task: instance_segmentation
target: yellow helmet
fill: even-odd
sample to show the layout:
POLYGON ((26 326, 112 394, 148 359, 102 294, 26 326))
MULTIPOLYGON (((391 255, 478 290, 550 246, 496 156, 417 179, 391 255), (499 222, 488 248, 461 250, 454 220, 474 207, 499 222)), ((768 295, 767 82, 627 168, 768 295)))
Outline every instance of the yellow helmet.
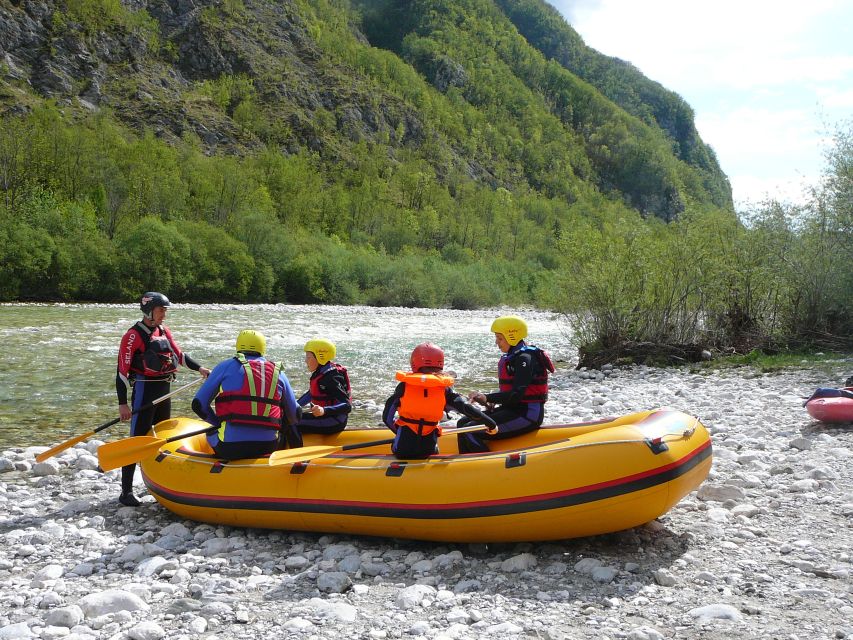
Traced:
POLYGON ((336 347, 331 341, 320 338, 316 338, 308 341, 304 347, 304 351, 313 353, 319 364, 324 365, 334 358, 336 354, 336 347))
POLYGON ((238 336, 236 342, 236 351, 241 352, 255 352, 264 355, 266 350, 266 339, 264 335, 258 331, 246 329, 241 331, 238 336))
POLYGON ((490 328, 491 332, 501 334, 511 346, 515 346, 528 335, 528 330, 526 322, 522 319, 516 316, 503 316, 494 320, 490 328))

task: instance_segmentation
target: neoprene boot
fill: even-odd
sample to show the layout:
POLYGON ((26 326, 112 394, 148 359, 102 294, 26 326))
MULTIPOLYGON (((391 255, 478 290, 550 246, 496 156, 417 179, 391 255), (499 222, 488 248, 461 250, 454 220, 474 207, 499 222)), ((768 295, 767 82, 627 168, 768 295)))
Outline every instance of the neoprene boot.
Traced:
POLYGON ((119 502, 124 505, 133 507, 140 506, 140 502, 133 493, 132 487, 136 464, 132 464, 122 467, 121 482, 121 486, 122 490, 119 498, 119 502))

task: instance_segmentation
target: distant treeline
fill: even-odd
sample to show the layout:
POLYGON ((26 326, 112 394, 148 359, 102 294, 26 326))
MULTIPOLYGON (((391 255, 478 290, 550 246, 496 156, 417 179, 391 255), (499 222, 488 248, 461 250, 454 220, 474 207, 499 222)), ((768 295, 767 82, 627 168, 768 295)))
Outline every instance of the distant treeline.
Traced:
POLYGON ((161 288, 177 300, 273 301, 470 308, 536 300, 559 263, 557 245, 563 224, 584 214, 565 203, 533 192, 511 193, 459 177, 452 189, 440 184, 431 168, 418 158, 390 160, 364 144, 350 163, 325 161, 308 152, 287 156, 272 149, 243 157, 206 155, 192 139, 173 147, 151 135, 133 136, 105 113, 75 123, 65 121, 54 107, 44 106, 23 117, 10 116, 0 119, 0 300, 116 300, 134 298, 144 289, 161 288))
POLYGON ((177 300, 395 305, 468 308, 528 304, 565 311, 582 343, 603 348, 626 341, 705 344, 722 348, 783 347, 822 343, 853 334, 853 184, 851 130, 839 131, 827 156, 826 176, 806 207, 768 202, 738 220, 729 212, 704 205, 689 205, 676 223, 644 218, 617 200, 592 193, 572 204, 528 190, 517 192, 491 188, 460 176, 440 182, 426 163, 416 158, 377 156, 366 142, 359 157, 333 163, 304 152, 288 156, 271 149, 243 157, 205 155, 192 138, 172 147, 151 135, 133 136, 105 112, 79 122, 67 122, 55 107, 43 106, 24 116, 7 116, 0 120, 0 300, 128 300, 147 289, 161 289, 177 300))

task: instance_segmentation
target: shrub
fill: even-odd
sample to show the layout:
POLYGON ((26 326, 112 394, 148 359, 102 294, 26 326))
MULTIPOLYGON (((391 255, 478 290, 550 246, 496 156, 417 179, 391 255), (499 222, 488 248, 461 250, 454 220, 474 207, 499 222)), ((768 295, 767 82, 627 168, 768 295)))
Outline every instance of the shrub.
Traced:
POLYGON ((162 290, 177 298, 187 296, 192 286, 194 273, 191 242, 173 226, 165 224, 155 217, 148 216, 116 237, 116 245, 119 255, 122 292, 125 297, 137 297, 140 291, 153 290, 162 290))

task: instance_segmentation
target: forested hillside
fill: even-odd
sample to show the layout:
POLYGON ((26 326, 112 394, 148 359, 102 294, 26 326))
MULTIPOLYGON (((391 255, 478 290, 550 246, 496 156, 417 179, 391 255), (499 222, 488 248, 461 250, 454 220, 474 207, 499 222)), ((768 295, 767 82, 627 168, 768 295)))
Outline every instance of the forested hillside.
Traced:
POLYGON ((552 7, 536 0, 0 0, 0 300, 129 300, 145 289, 163 289, 176 301, 246 301, 467 307, 530 304, 563 310, 583 344, 616 357, 627 342, 705 344, 734 349, 824 341, 852 326, 850 268, 849 131, 840 128, 824 182, 806 208, 771 204, 736 218, 726 177, 696 131, 690 105, 625 62, 592 51, 552 7))
POLYGON ((177 298, 465 306, 536 301, 558 267, 561 231, 580 220, 655 217, 672 222, 690 207, 731 207, 725 177, 698 136, 691 141, 706 151, 700 156, 682 153, 683 135, 637 110, 642 94, 629 106, 607 96, 611 78, 600 87, 592 64, 585 72, 560 59, 562 44, 548 48, 522 29, 530 22, 558 44, 570 28, 558 18, 546 26, 547 4, 507 7, 490 0, 387 2, 228 0, 120 2, 116 0, 0 1, 0 176, 4 221, 3 299, 120 299, 156 285, 177 298))

